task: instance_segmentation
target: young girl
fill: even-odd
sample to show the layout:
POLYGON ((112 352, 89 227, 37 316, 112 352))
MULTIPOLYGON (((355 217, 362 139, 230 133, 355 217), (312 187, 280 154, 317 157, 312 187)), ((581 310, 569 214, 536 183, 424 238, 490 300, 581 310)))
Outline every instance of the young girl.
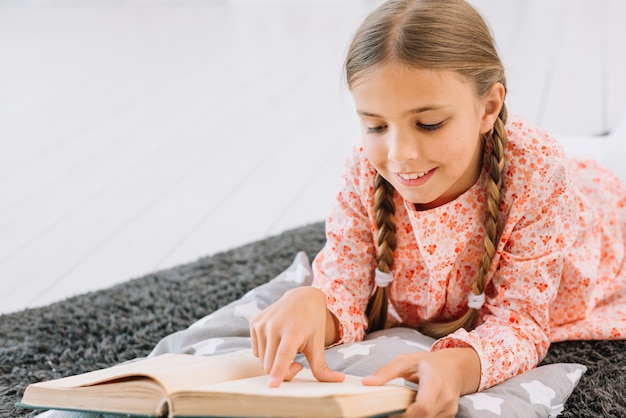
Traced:
POLYGON ((361 340, 366 332, 396 325, 412 327, 439 339, 430 352, 400 356, 363 380, 365 384, 376 386, 399 376, 420 384, 414 404, 407 410, 407 416, 424 417, 454 416, 461 395, 485 389, 536 366, 546 353, 552 340, 626 338, 626 271, 624 264, 626 228, 626 189, 616 177, 592 162, 568 161, 558 143, 545 132, 507 114, 505 102, 506 85, 504 71, 488 28, 474 8, 461 0, 390 0, 373 12, 357 31, 346 59, 346 76, 362 126, 362 142, 354 152, 326 227, 327 244, 314 261, 314 286, 293 289, 251 321, 252 346, 275 386, 293 377, 302 366, 293 362, 296 353, 303 352, 318 380, 340 381, 344 374, 329 369, 324 362, 324 347, 361 340))

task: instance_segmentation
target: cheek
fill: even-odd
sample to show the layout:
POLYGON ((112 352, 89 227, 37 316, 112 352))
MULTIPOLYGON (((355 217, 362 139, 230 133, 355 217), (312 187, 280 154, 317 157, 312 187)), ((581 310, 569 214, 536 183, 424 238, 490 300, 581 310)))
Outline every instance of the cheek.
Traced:
POLYGON ((387 157, 387 152, 385 144, 382 140, 378 141, 375 139, 368 138, 364 138, 362 142, 363 144, 364 153, 367 158, 377 169, 386 161, 387 157))
POLYGON ((447 160, 458 161, 462 161, 472 157, 476 151, 476 147, 480 145, 481 139, 477 129, 474 129, 474 125, 464 129, 458 129, 448 134, 445 140, 439 142, 439 155, 440 155, 447 160))
POLYGON ((453 145, 442 149, 441 157, 445 162, 449 171, 449 174, 453 176, 462 176, 468 173, 468 170, 472 172, 476 169, 479 169, 482 162, 482 155, 480 152, 480 140, 471 140, 471 138, 465 138, 464 140, 460 141, 453 145))

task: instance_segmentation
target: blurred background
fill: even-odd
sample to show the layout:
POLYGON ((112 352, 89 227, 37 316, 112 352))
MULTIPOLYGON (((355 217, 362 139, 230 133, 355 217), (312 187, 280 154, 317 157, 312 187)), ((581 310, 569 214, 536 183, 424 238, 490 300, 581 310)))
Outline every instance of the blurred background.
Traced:
MULTIPOLYGON (((0 314, 43 305, 222 251, 325 218, 335 194, 346 153, 359 139, 358 123, 342 75, 342 62, 351 36, 362 19, 381 2, 371 0, 0 0, 0 314)), ((544 127, 557 136, 598 136, 611 131, 626 108, 626 2, 615 0, 473 0, 492 28, 508 73, 508 110, 544 127)))

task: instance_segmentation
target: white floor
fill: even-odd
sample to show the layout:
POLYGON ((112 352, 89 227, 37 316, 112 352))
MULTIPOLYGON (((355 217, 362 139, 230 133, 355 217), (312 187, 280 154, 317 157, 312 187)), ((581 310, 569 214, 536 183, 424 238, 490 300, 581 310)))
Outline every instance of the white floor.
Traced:
MULTIPOLYGON (((0 0, 0 314, 46 304, 69 296, 104 287, 323 219, 330 207, 345 154, 359 136, 350 98, 341 79, 341 64, 350 36, 360 21, 380 1, 364 0, 29 0, 0 0)), ((619 0, 474 0, 493 27, 509 76, 508 108, 560 135, 595 135, 611 131, 626 106, 626 2, 619 0)))

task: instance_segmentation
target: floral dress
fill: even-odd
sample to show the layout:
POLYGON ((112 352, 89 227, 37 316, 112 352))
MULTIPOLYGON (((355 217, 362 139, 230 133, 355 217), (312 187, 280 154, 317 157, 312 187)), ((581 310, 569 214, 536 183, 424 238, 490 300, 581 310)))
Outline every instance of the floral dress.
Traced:
MULTIPOLYGON (((461 329, 437 341, 432 350, 450 347, 473 347, 481 359, 480 391, 535 366, 547 353, 550 342, 575 339, 626 339, 626 271, 624 259, 626 236, 626 188, 618 178, 592 161, 576 161, 567 159, 558 143, 545 132, 519 119, 515 119, 507 125, 508 140, 498 227, 499 240, 487 279, 485 304, 481 308, 477 327, 471 333, 461 329)), ((449 320, 461 316, 468 308, 468 300, 482 254, 485 229, 488 167, 485 163, 479 179, 470 189, 453 201, 431 210, 419 211, 395 193, 398 246, 394 254, 393 281, 389 286, 390 316, 402 325, 415 328, 424 320, 449 320)), ((340 323, 340 343, 362 340, 367 326, 365 310, 374 286, 375 255, 374 168, 364 155, 361 147, 354 148, 332 211, 326 222, 327 244, 314 260, 314 285, 326 293, 328 306, 340 323)))

